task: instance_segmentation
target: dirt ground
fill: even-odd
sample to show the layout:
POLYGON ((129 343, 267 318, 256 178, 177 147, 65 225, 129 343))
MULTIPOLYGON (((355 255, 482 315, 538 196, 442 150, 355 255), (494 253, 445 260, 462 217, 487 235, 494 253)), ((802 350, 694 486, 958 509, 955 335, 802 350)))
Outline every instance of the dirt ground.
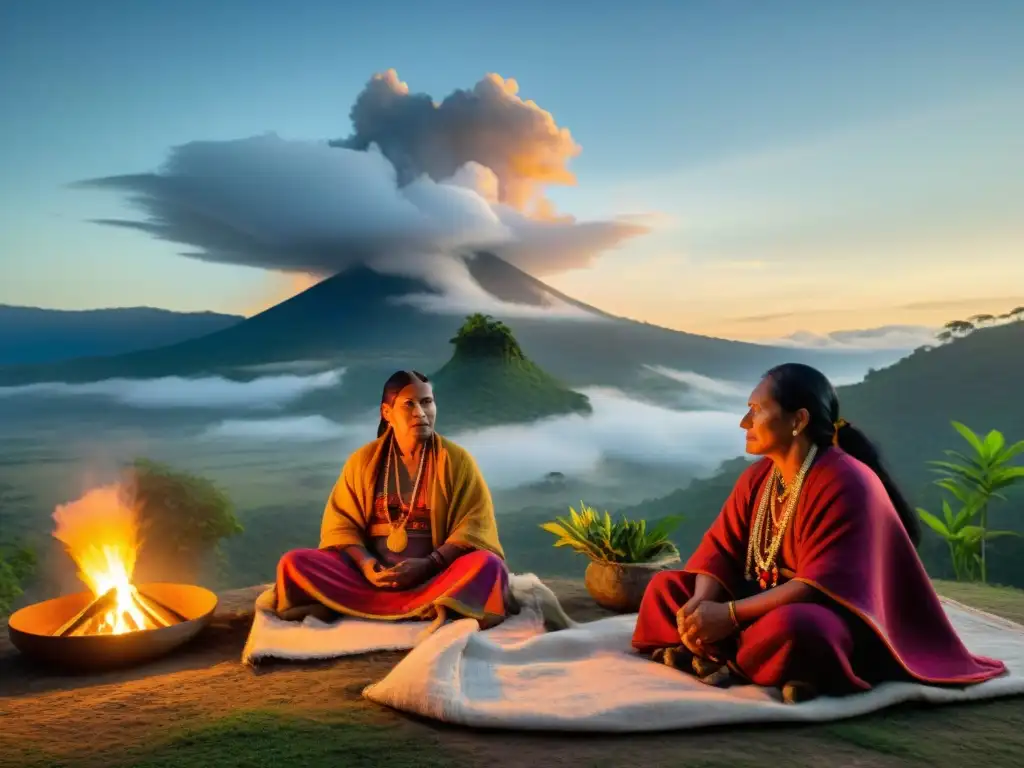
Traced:
MULTIPOLYGON (((477 731, 425 722, 377 706, 361 698, 362 688, 386 675, 401 654, 383 653, 312 664, 262 664, 258 671, 241 665, 239 658, 252 618, 251 605, 260 588, 225 593, 210 628, 188 646, 158 661, 131 670, 92 675, 58 675, 30 666, 8 643, 6 627, 0 627, 0 765, 22 765, 19 755, 46 753, 51 765, 117 765, 116 755, 175 730, 244 712, 267 711, 314 717, 329 710, 355 722, 393 726, 403 738, 422 736, 425 743, 436 744, 457 764, 512 768, 556 765, 629 766, 744 766, 785 765, 789 768, 819 764, 831 766, 961 765, 968 753, 985 765, 1018 765, 1024 762, 1024 707, 1019 699, 967 707, 902 711, 831 726, 738 728, 642 736, 572 737, 561 735, 477 731)), ((549 581, 571 616, 581 621, 603 615, 577 581, 549 581)))

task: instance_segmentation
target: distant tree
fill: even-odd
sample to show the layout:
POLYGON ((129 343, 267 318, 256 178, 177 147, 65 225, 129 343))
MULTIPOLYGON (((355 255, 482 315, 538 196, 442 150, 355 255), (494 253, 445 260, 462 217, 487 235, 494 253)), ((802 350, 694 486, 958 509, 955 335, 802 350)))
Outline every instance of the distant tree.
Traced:
POLYGON ((483 356, 492 357, 499 356, 507 360, 525 358, 522 350, 509 327, 502 322, 482 313, 475 313, 468 316, 456 335, 449 341, 456 347, 456 353, 479 357, 483 356))
POLYGON ((989 314, 977 314, 967 319, 975 325, 986 325, 993 322, 997 319, 995 315, 989 314))
POLYGON ((8 545, 0 549, 0 616, 5 616, 9 614, 17 599, 22 595, 24 585, 34 572, 37 562, 35 552, 25 544, 18 543, 8 545))
POLYGON ((1019 322, 1024 320, 1024 306, 1019 306, 1000 316, 1000 319, 1010 319, 1019 322))
POLYGON ((953 339, 953 332, 947 329, 942 331, 937 334, 937 339, 941 342, 947 342, 953 339))
POLYGON ((971 321, 956 320, 945 323, 944 328, 949 331, 952 337, 957 338, 962 338, 976 330, 976 326, 971 321))
POLYGON ((140 515, 140 532, 143 540, 140 561, 159 564, 159 572, 173 574, 178 577, 195 576, 212 554, 222 566, 220 544, 223 539, 240 534, 243 530, 234 513, 230 499, 208 479, 175 469, 140 457, 125 469, 125 488, 138 507, 140 515))

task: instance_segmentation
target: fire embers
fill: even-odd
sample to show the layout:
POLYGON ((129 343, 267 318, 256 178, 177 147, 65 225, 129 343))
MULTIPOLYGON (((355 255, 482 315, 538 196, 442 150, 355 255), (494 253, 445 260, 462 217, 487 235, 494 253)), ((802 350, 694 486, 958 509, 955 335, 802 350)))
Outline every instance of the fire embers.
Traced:
POLYGON ((103 634, 121 634, 143 630, 164 628, 187 620, 181 614, 152 597, 144 594, 129 583, 126 587, 113 587, 93 601, 54 632, 54 636, 63 637, 103 634))

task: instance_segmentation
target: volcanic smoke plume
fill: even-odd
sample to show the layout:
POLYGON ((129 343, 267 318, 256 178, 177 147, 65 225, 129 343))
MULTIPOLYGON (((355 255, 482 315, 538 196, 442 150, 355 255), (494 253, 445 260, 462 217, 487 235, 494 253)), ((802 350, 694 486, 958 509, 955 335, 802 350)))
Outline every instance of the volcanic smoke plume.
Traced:
POLYGON ((107 218, 98 223, 135 229, 186 247, 183 255, 204 260, 320 276, 334 274, 357 262, 380 267, 440 254, 458 254, 487 249, 537 276, 587 266, 597 254, 650 229, 641 218, 579 222, 568 216, 554 216, 552 204, 542 195, 546 185, 575 183, 566 163, 581 151, 567 129, 557 125, 552 114, 518 97, 516 81, 489 74, 469 91, 457 90, 437 105, 426 94, 413 94, 393 70, 373 76, 350 110, 354 131, 348 138, 332 142, 293 141, 269 134, 228 141, 195 141, 173 148, 159 171, 92 179, 75 186, 120 191, 144 214, 142 220, 107 218))
POLYGON ((364 151, 375 143, 397 169, 399 184, 408 184, 424 173, 436 181, 452 178, 465 163, 475 162, 494 172, 498 183, 497 200, 525 212, 532 203, 535 213, 549 214, 548 203, 542 199, 542 187, 549 184, 575 184, 575 177, 565 166, 582 151, 567 129, 557 125, 552 114, 518 97, 518 82, 490 73, 469 90, 458 89, 437 105, 428 94, 411 94, 408 85, 400 80, 394 69, 374 75, 356 101, 350 114, 355 132, 348 139, 336 141, 331 145, 364 151))

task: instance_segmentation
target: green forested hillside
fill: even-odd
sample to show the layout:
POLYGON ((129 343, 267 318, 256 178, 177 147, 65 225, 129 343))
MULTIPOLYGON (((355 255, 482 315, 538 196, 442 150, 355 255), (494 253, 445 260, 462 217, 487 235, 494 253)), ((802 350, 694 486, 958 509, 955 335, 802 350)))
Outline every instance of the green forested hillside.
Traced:
POLYGON ((944 448, 959 448, 960 439, 950 426, 952 420, 960 421, 979 433, 998 428, 1009 440, 1024 439, 1024 321, 976 331, 969 336, 926 351, 921 350, 888 368, 871 373, 863 383, 838 389, 843 416, 860 427, 881 445, 889 462, 911 493, 921 492, 931 479, 926 463, 927 459, 938 458, 944 448))
POLYGON ((508 326, 481 314, 476 314, 469 317, 451 342, 455 348, 452 358, 431 377, 438 400, 445 403, 444 421, 447 429, 458 429, 464 427, 483 428, 500 423, 530 422, 545 417, 569 413, 590 413, 592 408, 587 397, 566 387, 527 358, 508 326))
MULTIPOLYGON (((1024 322, 1019 322, 983 329, 930 350, 922 350, 890 367, 873 373, 862 383, 838 390, 845 417, 865 431, 880 445, 888 462, 914 504, 937 512, 942 492, 933 484, 936 477, 927 462, 943 458, 946 448, 967 452, 968 446, 950 424, 954 419, 983 434, 994 429, 1001 431, 1009 443, 1024 439, 1024 322)), ((1024 554, 1024 538, 1004 538, 990 544, 990 580, 1003 584, 1024 585, 1024 570, 1019 566, 1024 554)), ((1008 492, 1006 501, 996 503, 990 515, 990 527, 1024 533, 1024 487, 1019 485, 1008 492)), ((920 552, 935 575, 950 576, 946 545, 928 530, 920 552)))

